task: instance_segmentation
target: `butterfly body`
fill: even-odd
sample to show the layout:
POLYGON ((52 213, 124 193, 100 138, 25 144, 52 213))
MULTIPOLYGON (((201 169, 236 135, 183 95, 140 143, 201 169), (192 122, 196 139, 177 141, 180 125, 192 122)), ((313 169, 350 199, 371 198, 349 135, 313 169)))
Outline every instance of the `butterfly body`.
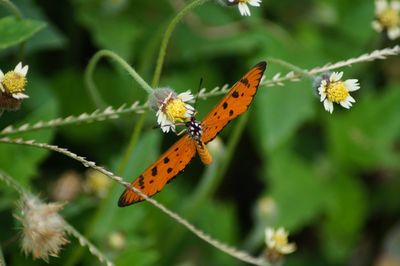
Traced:
MULTIPOLYGON (((158 192, 177 175, 183 171, 197 153, 204 164, 207 165, 212 162, 212 158, 206 146, 207 143, 214 139, 221 130, 232 120, 247 110, 253 99, 257 91, 261 79, 266 67, 266 62, 261 62, 255 66, 238 81, 222 99, 205 117, 200 123, 193 116, 185 124, 187 134, 181 138, 165 152, 161 155, 159 159, 151 165, 136 179, 132 182, 131 186, 136 188, 146 195, 150 197, 158 192)), ((128 187, 121 196, 118 203, 121 208, 143 200, 143 198, 128 187)))
POLYGON ((202 140, 202 126, 200 122, 195 119, 195 117, 191 117, 189 121, 185 123, 186 129, 187 127, 187 132, 190 137, 195 143, 197 153, 204 164, 207 165, 212 163, 212 158, 205 144, 202 140))

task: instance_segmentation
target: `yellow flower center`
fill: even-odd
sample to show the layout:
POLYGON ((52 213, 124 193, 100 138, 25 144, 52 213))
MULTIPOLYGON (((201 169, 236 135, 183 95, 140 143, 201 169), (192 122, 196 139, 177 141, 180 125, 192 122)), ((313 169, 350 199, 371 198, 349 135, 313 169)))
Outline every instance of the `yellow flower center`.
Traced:
POLYGON ((275 240, 276 246, 278 249, 288 244, 288 242, 287 235, 283 234, 275 234, 273 237, 274 242, 275 240))
POLYGON ((13 71, 10 71, 5 74, 2 82, 3 86, 8 93, 13 94, 25 91, 25 87, 27 83, 27 78, 13 71))
POLYGON ((328 100, 332 102, 339 103, 344 100, 349 96, 349 93, 345 85, 342 81, 335 81, 337 82, 332 82, 329 84, 327 86, 326 92, 328 100))
POLYGON ((382 25, 383 26, 387 28, 395 27, 396 26, 400 24, 400 17, 397 11, 393 9, 389 8, 387 9, 386 9, 379 14, 378 13, 378 18, 382 25))
POLYGON ((186 106, 184 102, 181 99, 177 98, 168 102, 166 106, 164 108, 164 112, 167 116, 170 121, 177 122, 184 122, 186 119, 186 115, 185 117, 186 111, 186 106))

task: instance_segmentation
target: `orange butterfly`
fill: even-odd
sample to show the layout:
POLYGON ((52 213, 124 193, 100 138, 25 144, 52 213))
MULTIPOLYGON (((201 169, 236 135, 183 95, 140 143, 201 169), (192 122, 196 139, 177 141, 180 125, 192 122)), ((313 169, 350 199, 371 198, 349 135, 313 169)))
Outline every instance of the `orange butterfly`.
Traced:
MULTIPOLYGON (((154 163, 147 168, 137 179, 132 182, 131 186, 137 188, 146 195, 150 197, 162 190, 165 185, 173 178, 185 169, 197 152, 202 162, 207 165, 211 163, 212 159, 205 145, 216 137, 217 134, 225 127, 227 123, 246 111, 251 103, 256 93, 262 76, 266 67, 266 62, 260 62, 255 66, 238 81, 223 98, 200 123, 193 116, 189 121, 185 123, 187 130, 187 134, 180 139, 171 147, 154 163)), ((130 189, 126 189, 119 199, 118 206, 123 207, 143 200, 143 198, 130 189)))

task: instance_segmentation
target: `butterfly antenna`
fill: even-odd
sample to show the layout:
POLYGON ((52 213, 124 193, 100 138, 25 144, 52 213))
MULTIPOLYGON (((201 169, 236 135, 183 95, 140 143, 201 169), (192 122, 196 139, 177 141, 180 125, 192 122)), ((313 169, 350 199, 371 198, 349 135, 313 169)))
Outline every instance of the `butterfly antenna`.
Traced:
POLYGON ((199 83, 199 85, 197 91, 196 98, 195 96, 194 108, 196 111, 197 102, 200 92, 203 81, 203 79, 201 76, 199 83))

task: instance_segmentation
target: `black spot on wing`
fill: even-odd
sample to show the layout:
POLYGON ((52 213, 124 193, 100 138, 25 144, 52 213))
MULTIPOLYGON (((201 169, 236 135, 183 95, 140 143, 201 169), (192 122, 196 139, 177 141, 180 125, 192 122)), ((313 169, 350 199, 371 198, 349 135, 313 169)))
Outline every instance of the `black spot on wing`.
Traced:
POLYGON ((171 173, 173 169, 174 168, 168 168, 167 171, 167 173, 171 173))
POLYGON ((250 87, 250 86, 249 82, 247 78, 242 78, 240 81, 242 84, 248 88, 250 87))
POLYGON ((140 189, 144 189, 145 188, 144 183, 144 176, 142 175, 140 175, 138 179, 140 189))
POLYGON ((234 111, 232 110, 229 111, 229 116, 232 116, 234 113, 234 111))
MULTIPOLYGON (((126 204, 125 199, 124 201, 123 195, 125 195, 125 192, 120 198, 118 202, 118 206, 121 207, 125 207, 134 204, 144 201, 144 199, 141 199, 132 203, 128 204, 126 204)), ((174 176, 169 179, 166 183, 167 184, 169 184, 173 179, 184 171, 184 169, 183 169, 174 176)), ((186 167, 190 164, 194 157, 194 155, 188 163, 187 163, 186 167)), ((154 193, 151 197, 152 197, 159 193, 160 191, 159 189, 158 191, 154 193)), ((134 193, 132 190, 131 191, 134 193)))
POLYGON ((223 109, 226 109, 228 105, 227 102, 224 102, 223 105, 223 109))
POLYGON ((239 96, 239 94, 237 90, 235 90, 232 94, 233 99, 234 98, 238 98, 239 96))
POLYGON ((164 164, 166 164, 170 161, 168 157, 165 157, 163 161, 164 161, 164 164))
POLYGON ((151 171, 152 176, 156 176, 157 174, 157 166, 156 166, 152 168, 151 171))

